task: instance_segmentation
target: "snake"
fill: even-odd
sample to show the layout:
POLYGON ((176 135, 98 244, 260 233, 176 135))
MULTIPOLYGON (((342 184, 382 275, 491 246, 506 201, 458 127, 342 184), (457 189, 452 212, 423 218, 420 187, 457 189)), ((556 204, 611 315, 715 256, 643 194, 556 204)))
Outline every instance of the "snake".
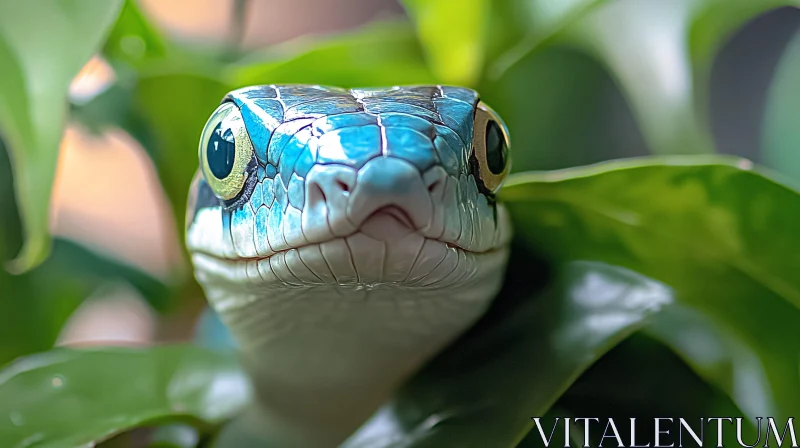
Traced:
POLYGON ((253 387, 258 429, 278 446, 323 447, 341 443, 391 397, 393 392, 482 317, 502 285, 512 233, 508 212, 496 197, 510 169, 509 136, 504 120, 471 89, 453 86, 427 85, 357 88, 289 84, 249 86, 228 93, 203 127, 198 148, 199 166, 190 188, 187 212, 186 243, 195 273, 210 306, 229 331, 253 387))

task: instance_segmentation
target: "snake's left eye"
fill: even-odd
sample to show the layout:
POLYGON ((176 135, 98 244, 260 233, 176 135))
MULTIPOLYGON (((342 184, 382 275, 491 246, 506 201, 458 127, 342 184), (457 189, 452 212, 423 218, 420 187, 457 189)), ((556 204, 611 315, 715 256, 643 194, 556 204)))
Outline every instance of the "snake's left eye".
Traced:
POLYGON ((492 109, 481 101, 477 107, 475 115, 471 158, 473 161, 476 180, 484 193, 493 194, 499 190, 510 168, 509 151, 509 140, 507 128, 502 120, 492 109))
POLYGON ((247 176, 247 167, 253 156, 253 147, 240 112, 235 103, 227 102, 219 106, 209 119, 203 130, 199 147, 199 157, 204 178, 213 191, 220 199, 229 200, 237 196, 243 189, 247 176))

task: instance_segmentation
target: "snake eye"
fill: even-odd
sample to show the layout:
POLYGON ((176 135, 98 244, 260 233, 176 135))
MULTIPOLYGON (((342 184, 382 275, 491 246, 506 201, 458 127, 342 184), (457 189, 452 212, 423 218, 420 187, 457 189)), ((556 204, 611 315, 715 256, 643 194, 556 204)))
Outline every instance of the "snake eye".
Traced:
POLYGON ((247 167, 253 156, 253 147, 240 112, 235 103, 227 102, 219 106, 209 119, 203 130, 199 147, 199 157, 204 178, 213 191, 220 199, 229 200, 237 196, 242 190, 247 178, 247 167))
POLYGON ((510 168, 509 153, 509 140, 507 128, 502 120, 492 109, 482 102, 477 105, 475 116, 471 159, 474 165, 474 174, 479 185, 485 193, 494 194, 499 190, 510 168))

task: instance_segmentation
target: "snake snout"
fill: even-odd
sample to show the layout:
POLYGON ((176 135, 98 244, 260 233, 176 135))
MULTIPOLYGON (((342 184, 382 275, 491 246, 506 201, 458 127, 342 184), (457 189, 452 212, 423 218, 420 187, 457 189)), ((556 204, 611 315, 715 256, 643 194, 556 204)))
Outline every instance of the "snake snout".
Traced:
POLYGON ((306 201, 303 219, 303 231, 311 241, 323 241, 332 237, 343 237, 361 230, 374 234, 378 227, 386 227, 385 231, 379 232, 388 236, 416 231, 426 228, 431 223, 434 213, 433 192, 426 183, 419 169, 407 161, 392 157, 377 157, 368 161, 359 169, 341 165, 325 165, 323 169, 314 168, 309 174, 306 186, 306 201))
POLYGON ((414 165, 401 159, 389 157, 379 157, 369 161, 359 170, 356 182, 347 206, 347 218, 356 226, 361 227, 375 216, 386 216, 406 228, 415 231, 422 229, 428 225, 433 214, 433 205, 430 192, 423 181, 421 173, 414 165))

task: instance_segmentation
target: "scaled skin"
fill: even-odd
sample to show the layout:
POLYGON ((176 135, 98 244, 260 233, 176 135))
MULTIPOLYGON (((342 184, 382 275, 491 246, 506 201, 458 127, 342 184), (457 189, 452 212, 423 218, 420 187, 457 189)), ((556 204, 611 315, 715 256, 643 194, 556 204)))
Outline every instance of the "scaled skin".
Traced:
POLYGON ((241 195, 230 201, 220 201, 200 174, 193 182, 188 220, 187 242, 199 280, 210 302, 235 337, 257 392, 261 430, 278 446, 335 446, 362 424, 406 378, 470 326, 481 316, 501 286, 511 231, 505 209, 479 190, 470 161, 477 94, 467 89, 434 86, 348 90, 310 86, 259 86, 234 91, 225 99, 238 105, 255 153, 241 195))

